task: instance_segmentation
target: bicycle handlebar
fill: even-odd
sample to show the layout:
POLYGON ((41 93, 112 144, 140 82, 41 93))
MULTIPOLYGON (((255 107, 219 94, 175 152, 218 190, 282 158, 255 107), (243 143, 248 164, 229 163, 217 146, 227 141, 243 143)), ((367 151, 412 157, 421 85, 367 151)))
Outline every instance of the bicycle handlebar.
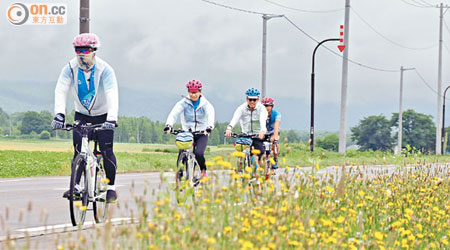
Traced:
POLYGON ((197 131, 193 132, 191 131, 177 130, 173 130, 169 133, 175 135, 176 135, 180 133, 187 132, 192 133, 194 135, 204 135, 208 134, 205 130, 201 131, 197 131))
POLYGON ((258 134, 253 134, 241 133, 237 134, 239 133, 234 133, 234 131, 231 135, 231 137, 235 138, 242 137, 250 138, 254 139, 259 138, 258 134))
MULTIPOLYGON (((53 130, 63 130, 70 131, 77 127, 82 129, 91 130, 110 130, 102 128, 103 124, 94 124, 94 125, 89 123, 85 124, 81 124, 81 125, 75 122, 73 123, 75 124, 65 123, 63 128, 57 128, 53 130)), ((118 127, 117 123, 116 125, 115 123, 115 127, 118 127)))

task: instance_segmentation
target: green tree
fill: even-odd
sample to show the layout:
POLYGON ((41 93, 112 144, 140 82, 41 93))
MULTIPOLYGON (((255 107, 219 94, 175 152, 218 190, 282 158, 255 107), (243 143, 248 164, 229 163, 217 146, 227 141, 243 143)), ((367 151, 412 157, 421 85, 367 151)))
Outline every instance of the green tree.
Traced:
MULTIPOLYGON (((434 151, 435 143, 435 131, 436 129, 431 116, 426 114, 418 113, 411 109, 403 112, 403 122, 402 145, 405 146, 409 144, 411 147, 415 147, 423 151, 434 151)), ((391 126, 398 128, 398 113, 393 113, 391 120, 391 126)), ((397 139, 397 134, 395 134, 394 138, 397 139)))
POLYGON ((352 139, 356 141, 362 151, 369 150, 375 150, 388 151, 392 150, 392 147, 394 140, 391 136, 391 125, 390 121, 386 119, 382 114, 378 116, 371 116, 367 117, 360 121, 358 125, 352 128, 351 129, 352 135, 352 139))
POLYGON ((50 130, 51 119, 52 119, 50 115, 50 120, 48 119, 47 114, 43 112, 39 113, 34 111, 28 111, 23 116, 21 125, 19 126, 19 130, 20 130, 22 134, 29 134, 34 131, 35 133, 39 134, 44 130, 50 130))
POLYGON ((317 146, 327 150, 334 151, 338 151, 339 139, 338 135, 336 134, 329 134, 322 138, 319 138, 317 141, 317 146))
POLYGON ((41 132, 40 135, 40 139, 44 139, 44 140, 46 139, 50 139, 51 135, 50 132, 49 132, 45 130, 41 132))

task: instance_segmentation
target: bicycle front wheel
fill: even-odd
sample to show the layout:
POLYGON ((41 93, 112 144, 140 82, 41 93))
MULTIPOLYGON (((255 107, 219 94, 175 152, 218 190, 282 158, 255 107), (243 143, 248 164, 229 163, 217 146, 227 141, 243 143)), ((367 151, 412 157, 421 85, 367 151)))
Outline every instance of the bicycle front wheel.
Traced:
POLYGON ((95 199, 93 203, 93 208, 94 216, 96 223, 103 223, 106 219, 108 208, 108 204, 106 200, 107 184, 107 180, 105 172, 103 166, 103 157, 99 156, 97 159, 98 167, 97 167, 95 183, 95 199))
POLYGON ((86 176, 86 161, 82 155, 77 155, 72 163, 72 169, 69 193, 69 203, 71 220, 73 226, 82 225, 84 222, 86 217, 86 213, 89 201, 88 198, 88 180, 86 176))

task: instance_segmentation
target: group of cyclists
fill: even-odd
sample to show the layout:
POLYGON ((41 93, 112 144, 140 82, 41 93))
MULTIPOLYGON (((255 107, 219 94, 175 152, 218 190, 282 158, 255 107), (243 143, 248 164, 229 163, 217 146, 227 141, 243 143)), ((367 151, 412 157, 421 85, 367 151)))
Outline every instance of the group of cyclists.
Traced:
MULTIPOLYGON (((115 190, 115 179, 117 167, 117 162, 113 150, 114 129, 117 124, 118 114, 118 87, 115 73, 111 66, 96 55, 97 50, 100 46, 100 41, 97 35, 90 33, 82 33, 75 37, 73 43, 76 56, 67 63, 63 68, 56 84, 54 108, 55 116, 51 124, 53 129, 62 129, 65 125, 65 117, 67 96, 70 91, 74 99, 75 115, 74 120, 78 121, 80 125, 88 123, 93 124, 102 124, 102 130, 98 130, 96 134, 89 135, 90 139, 98 140, 100 150, 104 160, 104 168, 108 179, 106 199, 108 203, 117 201, 117 194, 115 190)), ((258 136, 252 140, 252 146, 255 150, 258 162, 264 151, 263 141, 266 139, 272 141, 275 164, 272 165, 274 169, 278 167, 278 142, 281 117, 280 113, 273 109, 275 101, 270 97, 265 97, 260 100, 260 91, 255 88, 249 88, 245 93, 246 101, 237 108, 225 132, 225 137, 230 137, 233 129, 239 121, 242 133, 258 136)), ((181 120, 182 130, 194 132, 194 153, 201 170, 202 177, 207 177, 206 161, 204 155, 208 142, 208 137, 214 128, 215 114, 214 106, 202 95, 203 84, 197 80, 191 80, 186 85, 188 95, 175 104, 167 119, 164 132, 169 133, 173 131, 173 127, 177 120, 181 120)), ((81 152, 81 135, 79 129, 73 129, 74 158, 81 152)), ((64 198, 69 198, 69 190, 62 194, 64 198)))

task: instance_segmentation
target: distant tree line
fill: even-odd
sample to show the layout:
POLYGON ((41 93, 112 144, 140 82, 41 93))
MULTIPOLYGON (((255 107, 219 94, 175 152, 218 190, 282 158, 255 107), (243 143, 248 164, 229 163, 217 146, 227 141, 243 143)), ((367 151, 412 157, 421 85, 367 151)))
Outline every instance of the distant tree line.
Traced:
MULTIPOLYGON (((64 131, 53 131, 50 126, 53 116, 49 111, 31 111, 8 114, 0 108, 0 136, 12 138, 31 139, 48 139, 52 138, 71 139, 72 134, 64 131)), ((397 140, 398 122, 398 113, 393 113, 390 119, 382 115, 364 117, 359 124, 351 129, 351 140, 359 146, 362 151, 369 150, 392 151, 397 140)), ((174 142, 174 136, 163 134, 164 123, 159 121, 153 121, 146 117, 135 117, 121 116, 118 120, 118 126, 115 130, 115 142, 170 144, 174 142)), ((435 145, 435 126, 430 115, 418 113, 413 110, 408 110, 403 113, 403 130, 402 145, 424 152, 433 152, 435 145)), ((337 133, 316 133, 316 146, 337 152, 339 139, 337 133)), ((307 143, 309 139, 309 133, 305 131, 281 130, 280 142, 301 143, 307 143)), ((209 145, 215 145, 234 142, 234 139, 224 139, 223 135, 228 124, 216 122, 215 127, 209 139, 209 145)), ((73 122, 74 111, 66 116, 66 122, 73 122)), ((175 125, 174 128, 181 128, 181 125, 175 125)), ((447 127, 446 134, 450 131, 447 127)))
MULTIPOLYGON (((67 139, 71 139, 73 135, 69 132, 61 131, 53 131, 50 124, 53 119, 53 115, 48 111, 42 111, 38 112, 34 111, 21 112, 13 113, 9 115, 0 108, 0 136, 4 137, 26 139, 48 139, 52 138, 67 139)), ((115 130, 115 142, 145 143, 157 143, 164 144, 173 143, 174 139, 174 135, 167 135, 163 133, 164 122, 150 120, 148 117, 136 117, 120 116, 118 120, 118 126, 115 130)), ((234 142, 234 139, 224 139, 223 135, 226 129, 227 123, 223 123, 215 122, 215 128, 209 138, 209 145, 215 145, 234 142)), ((291 130, 282 130, 281 133, 280 141, 285 141, 293 143, 306 142, 309 140, 309 133, 291 130)), ((74 112, 66 115, 66 122, 73 123, 74 116, 74 112)), ((179 124, 173 128, 182 128, 179 124)))
MULTIPOLYGON (((390 119, 389 119, 382 115, 374 116, 368 116, 361 120, 357 126, 351 128, 352 134, 352 138, 360 147, 361 151, 369 150, 392 151, 393 148, 397 141, 399 117, 398 113, 393 113, 390 119)), ((415 112, 415 111, 411 109, 404 112, 402 122, 403 127, 402 131, 402 144, 403 148, 416 149, 414 150, 425 152, 434 152, 435 146, 435 136, 436 128, 430 115, 415 112)))

